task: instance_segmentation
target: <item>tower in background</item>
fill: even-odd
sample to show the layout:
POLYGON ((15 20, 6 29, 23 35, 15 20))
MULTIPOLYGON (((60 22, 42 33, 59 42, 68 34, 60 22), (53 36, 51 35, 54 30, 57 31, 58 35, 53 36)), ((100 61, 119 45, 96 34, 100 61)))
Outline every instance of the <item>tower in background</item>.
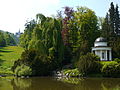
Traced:
POLYGON ((18 39, 22 33, 20 32, 20 28, 18 32, 17 31, 15 35, 18 39))

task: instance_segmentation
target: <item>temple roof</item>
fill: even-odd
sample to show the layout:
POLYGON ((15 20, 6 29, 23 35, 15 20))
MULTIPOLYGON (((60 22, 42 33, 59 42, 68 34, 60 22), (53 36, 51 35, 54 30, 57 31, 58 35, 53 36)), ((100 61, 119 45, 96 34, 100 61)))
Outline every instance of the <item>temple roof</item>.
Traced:
POLYGON ((94 41, 97 42, 107 42, 107 40, 105 38, 101 37, 98 38, 94 41))

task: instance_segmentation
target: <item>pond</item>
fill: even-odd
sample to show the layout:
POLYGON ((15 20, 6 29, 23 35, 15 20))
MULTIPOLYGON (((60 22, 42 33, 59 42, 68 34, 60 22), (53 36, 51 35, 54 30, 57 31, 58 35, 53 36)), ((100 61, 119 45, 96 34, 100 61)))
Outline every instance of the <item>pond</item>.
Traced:
POLYGON ((0 78, 0 90, 120 90, 120 78, 60 78, 44 77, 40 77, 24 78, 9 78, 5 77, 7 78, 0 78))

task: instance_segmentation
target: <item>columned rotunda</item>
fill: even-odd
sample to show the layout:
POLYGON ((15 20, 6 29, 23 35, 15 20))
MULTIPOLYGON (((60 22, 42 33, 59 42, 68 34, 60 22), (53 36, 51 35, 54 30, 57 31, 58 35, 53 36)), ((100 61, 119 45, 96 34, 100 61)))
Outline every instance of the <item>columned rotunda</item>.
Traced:
POLYGON ((100 37, 96 39, 94 45, 94 47, 92 47, 92 52, 97 55, 99 56, 101 61, 111 61, 112 59, 111 47, 109 47, 107 46, 107 42, 105 38, 101 37, 100 37))

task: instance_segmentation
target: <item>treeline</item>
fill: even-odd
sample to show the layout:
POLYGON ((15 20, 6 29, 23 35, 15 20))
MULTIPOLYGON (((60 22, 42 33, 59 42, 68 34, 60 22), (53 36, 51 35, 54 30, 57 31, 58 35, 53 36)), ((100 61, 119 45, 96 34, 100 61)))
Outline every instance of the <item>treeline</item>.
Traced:
POLYGON ((97 17, 95 14, 95 12, 88 8, 84 7, 78 7, 76 11, 69 7, 65 7, 63 13, 64 11, 64 14, 58 13, 57 17, 56 18, 50 17, 45 17, 45 16, 41 14, 37 14, 36 16, 36 20, 30 20, 32 21, 26 23, 25 25, 26 25, 24 32, 25 33, 21 35, 20 40, 20 46, 24 47, 26 49, 24 53, 22 54, 21 59, 20 59, 14 63, 13 70, 16 74, 17 75, 26 75, 26 72, 29 71, 28 75, 50 75, 52 70, 53 71, 59 69, 66 65, 73 64, 71 67, 74 67, 74 64, 78 61, 80 56, 86 54, 91 51, 91 47, 92 47, 95 40, 100 34, 99 30, 97 17), (31 71, 32 73, 29 72, 31 71))
POLYGON ((16 45, 15 37, 14 34, 7 32, 3 32, 5 31, 0 30, 0 47, 1 47, 7 46, 16 45))
MULTIPOLYGON (((120 24, 117 24, 120 19, 120 17, 118 16, 116 20, 116 14, 119 15, 118 9, 118 5, 114 8, 114 6, 112 2, 111 5, 108 16, 110 18, 105 18, 104 22, 99 27, 98 21, 99 23, 98 18, 95 14, 95 12, 88 8, 84 7, 78 7, 77 10, 73 10, 73 8, 68 7, 64 7, 64 11, 59 11, 57 17, 53 18, 54 17, 46 17, 42 14, 37 14, 36 16, 36 20, 30 20, 32 21, 26 23, 25 26, 24 34, 21 35, 20 40, 20 46, 21 46, 26 49, 25 50, 19 60, 15 61, 14 65, 12 68, 16 75, 20 76, 23 75, 42 75, 42 76, 46 75, 50 75, 52 71, 60 69, 66 66, 70 68, 74 68, 79 67, 76 63, 80 62, 82 56, 86 57, 88 57, 84 55, 87 55, 92 57, 93 56, 86 53, 91 52, 91 47, 93 47, 94 42, 96 38, 101 36, 106 37, 108 41, 110 46, 113 48, 113 52, 115 52, 118 54, 113 54, 114 57, 119 58, 119 53, 120 47, 118 43, 120 43, 119 40, 119 36, 120 24), (109 19, 109 22, 106 21, 106 19, 109 19), (113 13, 114 15, 112 18, 113 13)), ((98 66, 91 65, 92 69, 98 66)), ((91 61, 86 60, 89 62, 93 62, 97 59, 91 61)), ((84 64, 86 67, 86 63, 84 64)), ((84 70, 84 66, 82 67, 84 70)), ((91 59, 89 60, 93 59, 89 57, 91 59)))
POLYGON ((102 36, 106 38, 108 42, 110 47, 112 47, 112 50, 113 58, 120 58, 120 14, 118 9, 118 5, 114 6, 113 1, 110 6, 110 8, 106 15, 105 19, 102 25, 102 28, 101 33, 102 31, 101 36, 102 36))

